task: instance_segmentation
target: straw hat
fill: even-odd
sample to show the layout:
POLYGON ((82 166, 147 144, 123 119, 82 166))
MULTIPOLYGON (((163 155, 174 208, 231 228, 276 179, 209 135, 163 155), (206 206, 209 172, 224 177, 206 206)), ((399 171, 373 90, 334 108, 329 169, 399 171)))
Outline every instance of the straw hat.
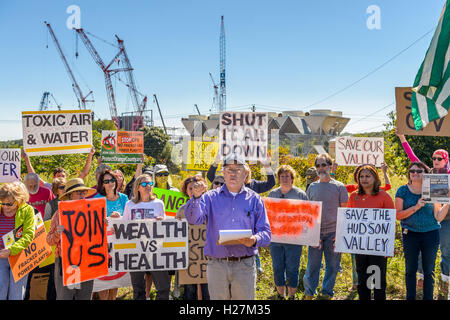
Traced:
POLYGON ((97 192, 95 189, 91 188, 85 186, 84 183, 83 179, 79 178, 73 178, 75 179, 71 179, 66 182, 66 193, 63 194, 60 198, 60 200, 68 200, 68 196, 72 193, 76 191, 83 190, 87 191, 87 193, 86 197, 89 197, 93 195, 97 192))

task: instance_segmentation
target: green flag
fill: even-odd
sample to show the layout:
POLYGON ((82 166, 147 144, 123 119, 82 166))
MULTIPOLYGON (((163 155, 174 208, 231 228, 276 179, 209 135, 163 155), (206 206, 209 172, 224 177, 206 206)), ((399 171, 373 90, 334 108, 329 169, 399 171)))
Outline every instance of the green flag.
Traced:
POLYGON ((450 58, 450 0, 446 0, 439 22, 425 57, 414 81, 411 105, 413 122, 416 130, 421 130, 430 122, 442 118, 447 115, 450 104, 450 68, 448 67, 450 58))

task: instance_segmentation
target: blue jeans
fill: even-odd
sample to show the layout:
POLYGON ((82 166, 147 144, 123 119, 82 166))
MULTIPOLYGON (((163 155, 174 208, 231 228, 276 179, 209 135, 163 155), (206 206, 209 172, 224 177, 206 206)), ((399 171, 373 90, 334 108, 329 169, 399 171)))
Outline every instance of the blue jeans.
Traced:
POLYGON ((423 300, 433 300, 434 274, 435 262, 439 244, 439 229, 427 232, 413 232, 409 230, 406 234, 402 232, 403 240, 403 247, 405 259, 405 271, 406 293, 406 300, 416 300, 416 274, 418 270, 418 265, 419 253, 422 253, 422 262, 424 279, 423 286, 423 300))
POLYGON ((450 220, 445 220, 441 222, 440 237, 441 262, 440 263, 441 272, 443 280, 446 280, 446 282, 449 282, 450 270, 450 220))
POLYGON ((322 293, 330 296, 331 298, 334 294, 334 287, 341 259, 341 254, 334 252, 333 244, 333 240, 335 237, 335 233, 320 235, 322 243, 320 248, 315 248, 310 246, 308 249, 308 260, 306 272, 303 279, 305 290, 305 295, 311 296, 315 295, 319 280, 320 272, 320 268, 323 256, 325 256, 325 274, 323 280, 322 293))
POLYGON ((12 274, 8 259, 4 258, 0 258, 0 300, 23 300, 25 295, 26 287, 28 278, 28 274, 23 277, 19 281, 15 282, 12 274))
MULTIPOLYGON (((183 285, 184 289, 184 295, 183 299, 186 300, 198 300, 198 285, 196 284, 186 284, 188 285, 183 285)), ((200 284, 201 288, 202 296, 202 300, 210 300, 208 288, 208 283, 203 283, 205 284, 200 284)))
POLYGON ((302 249, 301 245, 288 244, 280 243, 270 243, 270 250, 272 261, 273 270, 274 276, 274 281, 276 286, 286 286, 286 277, 287 279, 287 285, 293 288, 297 288, 299 280, 299 268, 302 249))

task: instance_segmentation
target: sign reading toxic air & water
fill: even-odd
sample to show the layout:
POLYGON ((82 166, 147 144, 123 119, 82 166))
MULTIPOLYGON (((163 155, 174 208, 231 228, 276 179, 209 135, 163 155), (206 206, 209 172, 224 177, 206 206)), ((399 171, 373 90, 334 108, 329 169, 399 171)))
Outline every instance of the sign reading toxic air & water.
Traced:
POLYGON ((335 248, 336 252, 384 256, 394 256, 396 209, 362 208, 338 208, 335 248))
POLYGON ((102 163, 118 163, 131 164, 142 163, 143 145, 143 132, 139 131, 114 131, 102 130, 101 151, 102 163))
POLYGON ((58 111, 28 111, 22 112, 23 142, 25 152, 30 156, 52 155, 78 153, 89 153, 92 147, 92 118, 90 110, 62 110, 58 111))
POLYGON ((188 224, 186 220, 168 219, 158 221, 153 219, 143 219, 145 220, 113 221, 112 224, 114 230, 111 242, 109 242, 112 264, 111 269, 117 272, 147 271, 178 270, 188 268, 188 224))
POLYGON ((344 136, 336 138, 336 163, 343 166, 358 166, 362 164, 372 164, 379 168, 384 160, 384 138, 354 137, 344 136))
POLYGON ((257 161, 267 158, 268 142, 268 114, 255 112, 222 112, 220 115, 220 137, 219 141, 220 145, 220 154, 222 159, 233 154, 237 155, 248 161, 257 161))

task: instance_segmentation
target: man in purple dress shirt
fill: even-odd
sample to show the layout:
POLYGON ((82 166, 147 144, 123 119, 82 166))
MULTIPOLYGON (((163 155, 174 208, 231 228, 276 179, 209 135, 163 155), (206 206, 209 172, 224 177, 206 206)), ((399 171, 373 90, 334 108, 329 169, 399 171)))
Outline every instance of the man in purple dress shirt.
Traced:
POLYGON ((193 196, 187 203, 185 209, 185 215, 188 222, 192 224, 202 224, 205 220, 207 224, 206 238, 204 253, 208 260, 207 267, 207 274, 209 291, 211 300, 251 300, 255 299, 256 274, 255 256, 258 252, 257 247, 270 245, 271 231, 269 222, 263 202, 259 195, 244 185, 249 177, 250 169, 243 159, 233 155, 224 160, 224 171, 225 184, 220 188, 206 192, 206 186, 201 183, 194 184, 193 196), (233 245, 217 245, 220 230, 241 230, 250 228, 253 232, 251 237, 238 240, 241 244, 233 245))

